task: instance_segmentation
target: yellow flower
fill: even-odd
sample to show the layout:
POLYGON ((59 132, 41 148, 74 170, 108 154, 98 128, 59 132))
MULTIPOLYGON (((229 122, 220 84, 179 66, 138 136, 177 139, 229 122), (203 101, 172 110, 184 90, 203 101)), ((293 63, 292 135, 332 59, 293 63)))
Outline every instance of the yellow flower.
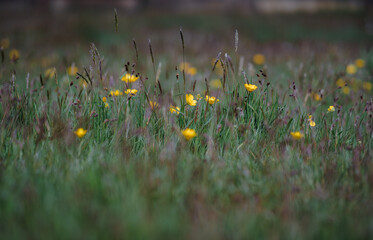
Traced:
POLYGON ((350 91, 350 88, 346 86, 347 87, 344 87, 341 89, 343 94, 348 95, 349 95, 350 91))
POLYGON ((170 112, 172 113, 176 113, 178 116, 180 112, 180 108, 176 106, 172 106, 171 104, 170 108, 170 112))
POLYGON ((359 68, 363 68, 365 65, 365 60, 364 60, 360 58, 355 60, 355 65, 359 68))
POLYGON ((79 128, 75 131, 73 132, 80 138, 84 137, 87 131, 88 130, 84 130, 83 128, 79 128))
POLYGON ((76 67, 74 63, 72 65, 67 68, 67 71, 68 75, 73 76, 78 72, 78 68, 76 67))
POLYGON ((15 49, 12 49, 9 54, 10 59, 13 61, 15 61, 19 59, 20 55, 19 51, 15 49))
POLYGON ((257 86, 252 84, 245 84, 245 89, 246 87, 247 91, 252 92, 256 90, 257 88, 257 86))
POLYGON ((220 79, 215 79, 210 81, 210 86, 214 88, 218 88, 217 89, 222 87, 222 83, 221 83, 220 79))
POLYGON ((316 126, 316 124, 312 119, 310 122, 309 120, 309 125, 312 127, 316 126))
POLYGON ((348 66, 347 64, 346 71, 347 73, 351 75, 355 74, 357 71, 357 69, 355 65, 353 64, 349 64, 348 66))
POLYGON ((197 100, 194 100, 194 96, 191 94, 186 94, 186 101, 188 105, 192 106, 196 106, 197 102, 197 100))
POLYGON ((152 110, 153 109, 158 108, 158 106, 159 106, 157 102, 153 101, 149 101, 149 104, 152 110))
POLYGON ((137 94, 136 93, 139 91, 135 89, 127 89, 125 92, 125 94, 133 96, 137 94))
POLYGON ((316 124, 312 119, 312 115, 309 115, 308 118, 309 125, 312 127, 316 126, 316 124))
POLYGON ((123 81, 127 83, 131 83, 136 81, 140 78, 138 76, 131 74, 127 73, 120 79, 123 81))
POLYGON ((331 105, 330 107, 329 105, 328 112, 334 112, 335 111, 335 107, 331 105))
POLYGON ((363 82, 363 86, 362 84, 363 88, 364 89, 368 91, 370 91, 372 88, 372 83, 368 82, 363 82))
POLYGON ((103 97, 102 100, 105 104, 107 100, 107 98, 105 97, 103 97))
POLYGON ((45 73, 45 77, 48 78, 53 78, 55 76, 56 72, 56 68, 52 67, 54 68, 50 68, 46 69, 45 73))
POLYGON ((314 92, 313 97, 315 101, 320 101, 321 100, 321 96, 319 94, 315 93, 314 92))
POLYGON ((114 92, 114 96, 124 95, 123 94, 121 91, 117 90, 114 92))
POLYGON ((111 90, 109 95, 112 96, 114 96, 114 92, 115 91, 111 90))
POLYGON ((197 136, 196 131, 192 129, 188 128, 185 128, 187 129, 181 131, 181 132, 187 141, 188 141, 197 136))
POLYGON ((343 87, 347 84, 346 83, 342 78, 340 78, 336 81, 336 85, 339 87, 343 87))
POLYGON ((7 38, 3 38, 5 39, 1 39, 0 46, 0 48, 5 49, 9 47, 10 43, 9 39, 7 38))
POLYGON ((256 54, 253 56, 253 60, 254 64, 259 65, 263 65, 265 62, 265 56, 262 54, 256 54))
POLYGON ((186 63, 181 63, 179 66, 179 68, 181 71, 184 70, 186 74, 192 75, 193 76, 197 73, 197 69, 196 68, 191 66, 189 63, 185 62, 186 63))
POLYGON ((219 102, 219 99, 218 99, 213 96, 209 96, 207 94, 205 100, 211 105, 215 103, 215 102, 219 102))
POLYGON ((301 132, 297 131, 296 132, 292 132, 290 133, 293 139, 298 140, 302 139, 304 136, 301 132))
POLYGON ((201 99, 202 99, 201 95, 199 94, 196 95, 196 99, 197 101, 201 99))
POLYGON ((105 108, 108 108, 109 106, 109 104, 105 102, 105 108))

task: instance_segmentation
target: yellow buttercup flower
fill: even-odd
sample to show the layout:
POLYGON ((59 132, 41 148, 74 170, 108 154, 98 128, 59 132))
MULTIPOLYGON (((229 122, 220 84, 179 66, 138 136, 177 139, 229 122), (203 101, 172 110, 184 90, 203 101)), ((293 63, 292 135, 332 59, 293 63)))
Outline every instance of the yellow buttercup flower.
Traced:
POLYGON ((194 96, 191 94, 186 94, 186 101, 188 105, 192 106, 196 106, 197 102, 197 100, 194 100, 194 96))
POLYGON ((9 52, 9 56, 12 61, 17 61, 19 59, 20 55, 19 51, 15 49, 13 49, 9 52))
POLYGON ((205 100, 211 105, 215 103, 215 102, 219 102, 219 99, 218 99, 213 96, 209 96, 207 94, 205 100))
POLYGON ((370 91, 372 88, 372 83, 368 82, 363 82, 363 86, 362 84, 364 90, 370 91))
POLYGON ((335 107, 331 105, 330 107, 329 105, 328 112, 334 112, 335 111, 335 107))
POLYGON ((179 66, 179 68, 182 72, 183 69, 187 75, 188 74, 192 76, 193 76, 197 73, 197 69, 196 68, 191 66, 189 63, 185 62, 186 63, 181 63, 179 66))
POLYGON ((53 78, 55 76, 56 72, 56 68, 52 67, 54 68, 50 68, 46 69, 44 74, 46 78, 53 78))
POLYGON ((349 95, 350 91, 350 88, 346 86, 347 87, 344 87, 341 89, 343 94, 348 95, 349 95))
POLYGON ((180 108, 176 106, 172 106, 171 104, 169 111, 172 113, 176 113, 178 116, 180 112, 180 108))
POLYGON ((158 106, 159 106, 157 102, 153 101, 149 101, 149 104, 152 110, 153 109, 158 108, 158 106))
POLYGON ((140 78, 138 76, 131 74, 127 73, 120 79, 123 81, 127 83, 131 83, 136 81, 140 78))
POLYGON ((292 132, 290 133, 293 139, 298 140, 302 139, 304 136, 301 132, 297 131, 296 132, 292 132))
POLYGON ((320 101, 321 99, 321 95, 316 93, 315 94, 314 92, 313 97, 315 101, 320 101))
POLYGON ((114 92, 114 96, 119 96, 124 94, 120 91, 118 90, 117 90, 114 92))
POLYGON ((256 90, 257 88, 257 86, 252 84, 246 84, 244 85, 248 92, 252 92, 256 90))
POLYGON ((263 65, 265 62, 265 56, 262 54, 256 54, 253 56, 253 60, 254 64, 259 65, 263 65))
POLYGON ((136 93, 139 91, 135 89, 127 89, 125 92, 125 94, 133 96, 137 94, 136 93))
POLYGON ((1 39, 0 44, 0 48, 5 49, 9 47, 10 43, 9 39, 7 38, 3 38, 5 39, 1 39))
POLYGON ((212 88, 216 88, 218 89, 222 87, 222 83, 221 83, 220 79, 215 79, 210 81, 210 85, 212 88))
POLYGON ((336 85, 339 87, 343 87, 347 84, 346 83, 342 78, 340 78, 336 81, 336 85))
POLYGON ((72 76, 76 75, 77 71, 78 73, 78 68, 76 67, 74 63, 72 65, 67 68, 67 71, 68 75, 72 76))
POLYGON ((355 60, 355 65, 359 68, 363 68, 365 65, 365 60, 364 60, 360 58, 355 60))
POLYGON ((355 65, 353 64, 349 64, 348 66, 347 64, 346 71, 347 73, 351 75, 355 74, 357 71, 357 69, 355 65))
POLYGON ((109 106, 109 104, 105 102, 105 108, 108 108, 109 106))
POLYGON ((88 130, 84 130, 83 128, 79 128, 75 131, 73 132, 80 138, 84 137, 87 131, 88 130))
POLYGON ((104 103, 108 100, 107 99, 106 97, 103 97, 102 100, 104 103))
POLYGON ((192 129, 188 128, 185 128, 187 129, 181 131, 181 132, 187 141, 188 141, 197 136, 196 131, 192 129))
POLYGON ((312 119, 312 115, 309 115, 308 118, 309 125, 312 127, 316 126, 316 124, 312 119))

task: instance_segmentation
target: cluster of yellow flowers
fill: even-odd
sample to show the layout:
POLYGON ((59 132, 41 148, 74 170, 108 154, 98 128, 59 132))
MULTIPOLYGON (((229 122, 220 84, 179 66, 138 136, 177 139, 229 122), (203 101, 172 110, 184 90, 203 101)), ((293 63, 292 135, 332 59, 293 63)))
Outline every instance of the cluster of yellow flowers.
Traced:
POLYGON ((346 95, 350 94, 351 89, 351 87, 353 91, 357 91, 360 88, 368 92, 371 91, 372 87, 372 83, 367 81, 363 82, 357 79, 353 78, 343 79, 344 78, 340 78, 336 81, 336 85, 340 88, 341 88, 341 92, 346 95))
POLYGON ((351 75, 353 75, 357 72, 358 68, 364 68, 365 66, 365 60, 364 60, 360 58, 358 60, 357 58, 353 64, 352 63, 347 65, 346 68, 346 72, 351 75))
MULTIPOLYGON (((20 57, 20 52, 16 49, 11 49, 9 52, 9 57, 11 61, 16 62, 20 57)), ((0 44, 0 48, 3 50, 7 49, 10 45, 10 40, 7 38, 3 38, 2 40, 1 38, 0 44)))

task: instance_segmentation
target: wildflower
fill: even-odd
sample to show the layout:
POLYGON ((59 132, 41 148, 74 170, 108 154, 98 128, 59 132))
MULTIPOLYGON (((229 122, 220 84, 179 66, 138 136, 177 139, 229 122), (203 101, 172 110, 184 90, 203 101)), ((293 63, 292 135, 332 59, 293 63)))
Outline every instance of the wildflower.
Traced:
POLYGON ((219 99, 218 99, 213 96, 209 96, 207 94, 205 100, 211 105, 215 103, 215 102, 219 102, 219 99))
POLYGON ((3 38, 5 39, 1 39, 0 44, 0 48, 5 49, 9 47, 10 43, 9 39, 7 38, 3 38))
POLYGON ((56 72, 56 68, 52 67, 54 68, 50 68, 46 69, 44 74, 46 78, 51 78, 55 76, 56 72))
POLYGON ((360 58, 355 60, 355 65, 359 68, 363 68, 365 65, 365 60, 364 60, 360 58))
POLYGON ((74 132, 77 136, 77 137, 81 138, 84 137, 87 131, 88 130, 84 130, 83 128, 79 128, 75 131, 74 132))
POLYGON ((316 126, 316 124, 312 119, 312 115, 309 115, 308 118, 309 125, 312 127, 316 126))
POLYGON ((78 72, 78 68, 76 67, 74 63, 72 65, 67 68, 67 71, 68 75, 73 76, 78 72))
POLYGON ((363 82, 363 86, 362 84, 363 88, 364 89, 368 91, 370 91, 372 88, 372 83, 368 82, 363 82))
POLYGON ((12 49, 9 54, 10 59, 13 61, 17 61, 19 59, 20 55, 19 51, 15 49, 12 49))
POLYGON ((259 65, 263 65, 265 62, 265 56, 262 54, 256 54, 253 56, 253 60, 254 64, 259 65))
POLYGON ((298 140, 302 139, 304 136, 301 132, 297 131, 296 132, 292 132, 290 133, 293 139, 298 140))
POLYGON ((149 104, 152 110, 153 109, 158 108, 158 106, 159 106, 157 102, 153 101, 149 101, 149 104))
POLYGON ((191 94, 186 94, 186 101, 188 105, 192 106, 196 106, 197 102, 197 100, 194 100, 194 96, 191 94))
POLYGON ((335 111, 335 107, 331 105, 330 107, 329 105, 328 112, 334 112, 335 111))
POLYGON ((125 92, 125 94, 133 96, 137 94, 136 93, 139 91, 136 89, 127 89, 125 92))
POLYGON ((199 94, 196 95, 196 99, 197 101, 201 99, 202 99, 201 95, 199 94))
POLYGON ((222 87, 222 83, 221 83, 220 79, 215 79, 210 81, 210 86, 217 89, 222 87))
POLYGON ((196 68, 191 66, 189 63, 185 62, 186 63, 181 63, 179 66, 179 68, 182 72, 183 69, 185 72, 186 73, 192 76, 193 76, 197 73, 197 69, 196 68))
POLYGON ((169 112, 170 111, 172 113, 176 113, 178 116, 180 112, 180 108, 176 106, 172 106, 171 104, 169 112))
POLYGON ((109 106, 109 105, 106 101, 105 103, 105 108, 108 108, 109 106))
POLYGON ((138 76, 131 74, 127 73, 120 79, 123 81, 127 83, 131 83, 136 81, 140 78, 138 76))
POLYGON ((357 71, 357 69, 355 65, 353 64, 349 64, 348 66, 347 64, 346 71, 347 73, 351 75, 355 74, 357 71))
POLYGON ((314 92, 313 97, 315 101, 320 101, 321 99, 321 95, 317 93, 315 93, 314 92))
POLYGON ((114 96, 124 95, 123 94, 121 91, 117 90, 114 92, 114 96))
POLYGON ((348 95, 349 95, 350 91, 350 88, 346 86, 347 87, 344 87, 341 89, 343 94, 348 95))
POLYGON ((336 85, 339 87, 343 87, 347 84, 346 83, 342 78, 340 78, 336 81, 336 85))
POLYGON ((256 90, 257 88, 257 86, 252 84, 245 84, 245 88, 246 88, 248 92, 252 92, 256 90))
POLYGON ((188 141, 197 136, 196 131, 192 129, 188 128, 185 128, 187 129, 181 131, 181 132, 187 141, 188 141))
POLYGON ((105 97, 103 97, 102 100, 105 104, 107 100, 107 98, 105 97))

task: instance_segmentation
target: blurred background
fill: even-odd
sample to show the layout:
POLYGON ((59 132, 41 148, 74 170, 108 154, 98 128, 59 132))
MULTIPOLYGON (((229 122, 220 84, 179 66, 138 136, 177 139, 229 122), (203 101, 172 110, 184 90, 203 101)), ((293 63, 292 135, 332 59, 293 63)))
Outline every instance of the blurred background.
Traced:
POLYGON ((349 9, 362 9, 373 4, 368 0, 186 0, 101 0, 1 0, 2 7, 12 7, 16 8, 33 7, 44 9, 49 9, 59 11, 74 7, 101 7, 115 7, 130 11, 149 10, 153 9, 171 11, 199 11, 203 10, 212 11, 236 11, 249 13, 250 12, 288 12, 303 11, 312 12, 324 10, 349 9))
POLYGON ((187 59, 198 66, 204 66, 220 52, 234 55, 234 33, 237 28, 239 35, 239 54, 249 60, 256 53, 261 53, 266 56, 268 64, 282 64, 290 59, 297 62, 331 60, 346 64, 352 59, 359 57, 364 52, 368 52, 373 43, 373 2, 366 0, 0 0, 0 38, 9 40, 11 48, 20 49, 22 58, 30 60, 23 70, 33 69, 40 65, 40 71, 47 67, 55 66, 65 69, 73 62, 79 65, 86 64, 89 60, 89 45, 94 42, 105 58, 106 67, 109 72, 115 72, 123 66, 123 61, 133 61, 134 57, 133 39, 136 39, 139 55, 146 57, 149 65, 149 52, 148 41, 151 40, 156 58, 172 70, 175 63, 181 61, 179 29, 182 28, 184 32, 187 59), (117 24, 115 24, 114 8, 117 12, 117 24), (34 62, 35 66, 29 64, 34 62))

